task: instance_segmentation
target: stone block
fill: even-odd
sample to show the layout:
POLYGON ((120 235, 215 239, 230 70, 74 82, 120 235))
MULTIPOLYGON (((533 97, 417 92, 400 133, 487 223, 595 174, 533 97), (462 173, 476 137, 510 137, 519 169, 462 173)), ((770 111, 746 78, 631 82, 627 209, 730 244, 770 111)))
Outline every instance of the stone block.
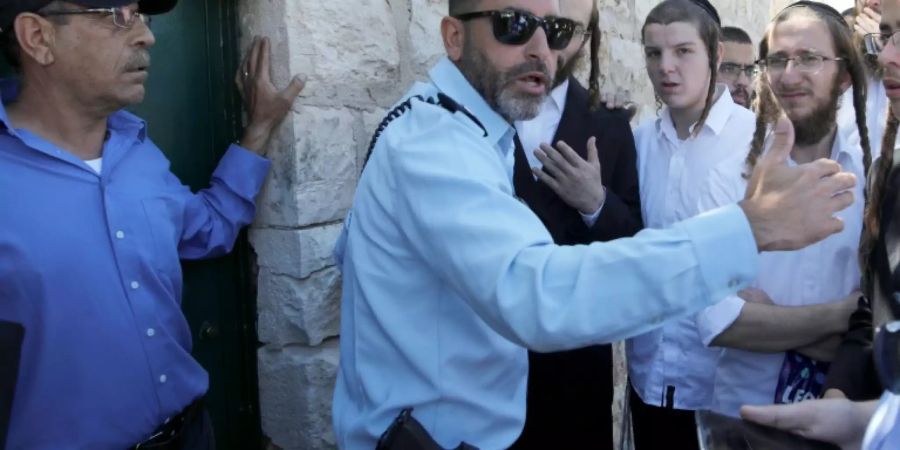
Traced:
POLYGON ((411 17, 409 30, 412 66, 416 78, 423 79, 427 76, 427 72, 445 52, 440 32, 440 22, 448 12, 447 0, 410 0, 411 17))
POLYGON ((257 223, 265 226, 298 227, 341 220, 350 206, 355 187, 357 143, 354 134, 357 120, 352 112, 346 109, 303 106, 293 118, 293 131, 279 134, 279 143, 273 145, 268 154, 273 163, 269 179, 258 200, 257 223), (294 135, 293 141, 285 141, 288 135, 294 135))
POLYGON ((292 69, 309 74, 307 86, 310 104, 338 104, 350 106, 367 106, 391 102, 400 80, 400 53, 395 22, 390 2, 381 0, 325 1, 315 0, 288 1, 283 19, 288 28, 292 69))
POLYGON ((340 322, 341 274, 335 267, 329 267, 302 280, 284 275, 277 275, 264 268, 260 271, 257 301, 258 305, 258 325, 260 341, 268 344, 282 346, 295 344, 318 345, 326 339, 339 335, 340 322))
POLYGON ((288 450, 335 450, 336 445, 331 418, 331 403, 339 360, 338 340, 332 340, 317 348, 297 347, 280 348, 267 346, 258 351, 258 371, 260 380, 265 380, 260 387, 260 401, 263 432, 277 448, 288 450))
POLYGON ((313 273, 335 264, 331 253, 342 228, 340 224, 333 224, 324 226, 301 230, 265 229, 253 229, 250 233, 250 241, 257 255, 257 264, 261 267, 274 274, 285 275, 300 279, 304 279, 313 273))

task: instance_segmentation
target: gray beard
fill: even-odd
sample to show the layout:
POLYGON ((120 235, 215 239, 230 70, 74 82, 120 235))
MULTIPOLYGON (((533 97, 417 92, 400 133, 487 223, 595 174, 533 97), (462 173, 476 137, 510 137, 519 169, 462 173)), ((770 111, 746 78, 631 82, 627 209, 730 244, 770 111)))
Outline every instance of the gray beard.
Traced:
POLYGON ((520 75, 531 72, 541 72, 545 74, 548 80, 552 80, 546 66, 538 61, 529 62, 518 65, 504 72, 498 71, 483 53, 467 40, 464 46, 463 56, 460 60, 458 66, 460 70, 467 79, 493 109, 510 123, 533 119, 539 114, 542 104, 549 93, 549 86, 543 95, 517 94, 512 87, 520 75))

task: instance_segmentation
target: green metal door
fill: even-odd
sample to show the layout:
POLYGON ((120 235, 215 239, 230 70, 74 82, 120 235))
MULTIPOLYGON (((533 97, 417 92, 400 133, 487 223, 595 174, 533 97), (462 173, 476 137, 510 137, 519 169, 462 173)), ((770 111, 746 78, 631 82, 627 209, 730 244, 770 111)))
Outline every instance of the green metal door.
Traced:
MULTIPOLYGON (((147 121, 149 135, 171 161, 173 171, 184 183, 197 190, 207 186, 218 161, 230 143, 234 142, 240 128, 240 100, 232 82, 237 63, 236 0, 182 0, 171 13, 154 18, 152 25, 157 44, 151 49, 152 63, 145 102, 131 109, 147 121)), ((190 323, 194 342, 194 355, 210 374, 210 387, 207 403, 215 425, 218 449, 252 449, 260 447, 256 359, 255 300, 249 281, 247 236, 242 235, 233 254, 216 260, 183 263, 184 276, 183 309, 190 323)))

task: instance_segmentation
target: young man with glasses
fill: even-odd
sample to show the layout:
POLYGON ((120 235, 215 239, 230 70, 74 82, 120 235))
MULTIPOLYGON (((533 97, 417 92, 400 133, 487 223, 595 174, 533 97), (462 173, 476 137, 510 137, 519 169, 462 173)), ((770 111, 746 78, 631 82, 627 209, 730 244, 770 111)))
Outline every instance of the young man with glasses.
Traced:
POLYGON ((179 259, 196 259, 221 255, 231 250, 240 229, 253 219, 255 198, 271 165, 263 156, 265 144, 304 85, 298 80, 281 93, 269 81, 268 42, 257 40, 238 74, 238 85, 248 105, 249 123, 239 144, 231 145, 213 175, 211 187, 193 195, 169 170, 169 162, 150 139, 144 121, 122 109, 143 101, 154 36, 148 27, 150 14, 162 14, 174 8, 177 0, 80 0, 74 1, 22 0, 0 4, 0 30, 9 62, 18 68, 20 82, 10 79, 0 81, 0 208, 4 213, 0 225, 0 320, 21 324, 25 330, 19 374, 12 408, 7 447, 40 450, 71 448, 127 448, 214 449, 210 420, 202 404, 208 385, 208 374, 191 356, 191 334, 180 307, 182 276, 179 259))
POLYGON ((455 448, 462 441, 481 448, 507 448, 516 440, 524 424, 528 350, 558 351, 613 341, 649 331, 667 319, 686 316, 744 286, 743 279, 755 277, 757 250, 800 248, 838 231, 842 225, 831 216, 851 203, 855 177, 824 161, 792 168, 783 164, 792 137, 782 123, 774 151, 762 161, 746 200, 663 230, 647 231, 637 237, 583 246, 557 246, 539 219, 516 196, 513 185, 515 121, 534 118, 549 92, 559 56, 575 34, 575 22, 560 18, 557 0, 450 0, 450 15, 441 21, 441 33, 447 54, 431 71, 427 82, 416 84, 379 127, 335 253, 343 272, 341 358, 333 405, 334 425, 339 448, 371 449, 396 418, 417 420, 438 445, 455 448), (400 413, 412 407, 411 417, 400 413))
MULTIPOLYGON (((561 51, 559 67, 554 77, 553 88, 541 106, 540 113, 533 119, 515 122, 520 145, 515 150, 513 184, 517 194, 541 220, 558 245, 588 244, 632 236, 642 228, 634 142, 626 111, 608 109, 600 103, 598 49, 600 37, 599 16, 595 0, 568 0, 560 3, 561 15, 576 21, 576 32, 567 47, 561 51), (585 88, 572 74, 586 59, 590 60, 589 90, 585 88), (563 164, 553 179, 540 171, 548 158, 563 164), (578 156, 572 162, 559 156, 570 151, 578 156)), ((529 352, 529 373, 525 429, 513 449, 580 448, 613 449, 613 361, 611 345, 596 345, 564 352, 543 353, 529 352)))
POLYGON ((749 109, 752 98, 752 92, 756 69, 755 62, 755 51, 749 35, 741 28, 727 26, 722 28, 722 41, 724 52, 718 71, 718 80, 727 85, 731 93, 732 100, 745 108, 749 109))
MULTIPOLYGON (((821 242, 798 251, 764 253, 760 258, 762 270, 750 289, 728 298, 698 315, 697 322, 701 338, 711 347, 725 347, 716 369, 712 409, 736 417, 742 404, 792 403, 822 396, 826 372, 858 301, 860 272, 857 259, 864 207, 863 183, 853 189, 855 200, 852 206, 838 215, 845 225, 841 232, 821 242)), ((793 164, 829 158, 864 181, 870 158, 865 141, 861 147, 847 130, 839 129, 835 119, 840 93, 852 86, 858 105, 865 102, 861 86, 866 82, 849 28, 838 12, 821 3, 800 1, 787 7, 774 18, 761 42, 759 108, 755 134, 749 151, 717 168, 709 178, 708 196, 702 202, 711 208, 741 199, 747 186, 744 175, 750 173, 767 144, 766 135, 775 120, 784 113, 791 121, 797 135, 789 157, 793 164)), ((866 135, 862 126, 858 134, 866 135)))

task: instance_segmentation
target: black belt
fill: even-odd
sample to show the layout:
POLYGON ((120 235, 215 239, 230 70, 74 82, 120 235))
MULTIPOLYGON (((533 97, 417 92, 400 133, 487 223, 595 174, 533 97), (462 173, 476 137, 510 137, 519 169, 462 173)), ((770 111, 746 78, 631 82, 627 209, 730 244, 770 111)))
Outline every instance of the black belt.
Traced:
POLYGON ((168 419, 153 432, 148 438, 128 450, 181 450, 182 444, 182 440, 185 430, 200 420, 204 410, 204 400, 201 396, 182 410, 179 414, 168 419))

